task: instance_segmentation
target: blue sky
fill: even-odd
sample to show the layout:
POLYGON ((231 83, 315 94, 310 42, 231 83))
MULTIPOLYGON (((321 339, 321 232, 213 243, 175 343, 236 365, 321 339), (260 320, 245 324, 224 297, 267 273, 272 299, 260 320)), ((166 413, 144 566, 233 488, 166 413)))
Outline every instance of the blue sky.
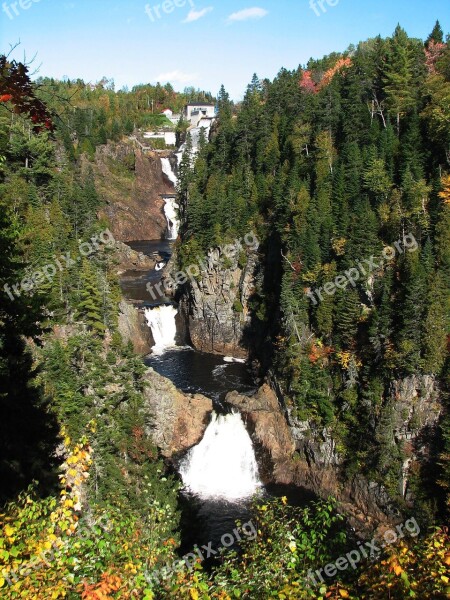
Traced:
POLYGON ((348 45, 378 34, 390 35, 399 21, 411 36, 427 37, 438 17, 446 33, 450 31, 450 0, 322 0, 323 10, 319 7, 319 0, 171 0, 163 7, 164 0, 16 0, 0 0, 0 32, 3 52, 20 40, 21 45, 14 55, 17 59, 37 55, 35 65, 41 64, 39 74, 57 77, 81 78, 87 81, 97 81, 103 76, 114 78, 117 88, 143 83, 169 80, 179 90, 191 85, 217 93, 222 82, 235 100, 241 97, 254 72, 261 77, 273 78, 282 66, 291 69, 307 62, 310 57, 320 57, 332 51, 345 49, 348 45), (314 1, 315 8, 310 7, 310 1, 314 1))

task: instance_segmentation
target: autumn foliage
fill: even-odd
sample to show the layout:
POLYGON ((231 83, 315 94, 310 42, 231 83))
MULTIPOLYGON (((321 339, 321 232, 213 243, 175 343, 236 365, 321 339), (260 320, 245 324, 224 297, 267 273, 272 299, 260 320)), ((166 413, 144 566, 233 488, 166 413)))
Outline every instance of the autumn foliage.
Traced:
POLYGON ((350 58, 340 58, 333 67, 327 70, 318 84, 314 82, 312 70, 307 70, 303 71, 301 80, 300 81, 300 85, 301 89, 308 93, 316 93, 329 85, 336 74, 352 66, 352 62, 350 58))
POLYGON ((25 64, 14 61, 9 61, 6 56, 0 54, 0 104, 12 103, 12 112, 28 117, 33 122, 33 131, 38 132, 44 129, 53 131, 54 127, 53 118, 50 112, 46 106, 36 95, 36 88, 30 78, 29 71, 29 67, 25 64))
POLYGON ((450 175, 442 177, 442 184, 443 190, 439 193, 439 197, 441 198, 443 202, 446 206, 450 206, 450 175))
POLYGON ((340 58, 337 62, 333 67, 326 71, 318 87, 319 90, 329 85, 334 77, 335 75, 339 73, 345 69, 352 67, 352 62, 350 58, 340 58))
POLYGON ((317 88, 315 83, 312 78, 312 72, 308 70, 305 70, 302 75, 301 81, 300 82, 300 86, 305 92, 310 93, 317 93, 317 88))

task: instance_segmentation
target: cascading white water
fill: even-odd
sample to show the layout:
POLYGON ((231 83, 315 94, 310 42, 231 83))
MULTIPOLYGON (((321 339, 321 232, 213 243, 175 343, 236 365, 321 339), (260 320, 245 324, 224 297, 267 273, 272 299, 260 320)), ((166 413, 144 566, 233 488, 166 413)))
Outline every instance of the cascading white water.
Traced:
POLYGON ((178 179, 173 169, 169 158, 161 158, 161 163, 163 172, 174 185, 176 187, 178 183, 178 179))
POLYGON ((224 362, 229 363, 236 363, 245 364, 247 360, 233 357, 227 357, 229 356, 223 358, 224 362))
POLYGON ((187 490, 204 498, 220 498, 232 501, 236 501, 250 497, 257 492, 261 485, 258 474, 258 468, 251 439, 239 413, 220 415, 213 413, 212 419, 201 442, 190 451, 180 465, 180 473, 184 484, 187 490))
POLYGON ((178 311, 173 305, 162 305, 154 308, 145 308, 145 314, 148 324, 151 329, 155 343, 152 349, 154 354, 162 354, 165 350, 176 347, 176 323, 175 318, 178 311))
POLYGON ((165 203, 164 210, 168 226, 168 232, 167 239, 172 240, 176 240, 178 236, 179 228, 178 209, 179 207, 174 198, 164 198, 165 203))
MULTIPOLYGON (((201 120, 198 126, 190 128, 189 132, 191 136, 193 161, 194 163, 199 150, 200 138, 202 128, 207 141, 209 140, 211 125, 211 121, 207 120, 201 120)), ((178 153, 176 153, 178 167, 180 166, 184 153, 186 149, 186 142, 180 146, 178 153)))
MULTIPOLYGON (((170 240, 176 240, 178 236, 179 226, 178 205, 173 197, 165 197, 164 200, 165 204, 164 211, 168 226, 168 233, 167 238, 170 240)), ((178 184, 178 179, 173 169, 169 158, 161 158, 162 171, 173 184, 175 188, 178 184)))

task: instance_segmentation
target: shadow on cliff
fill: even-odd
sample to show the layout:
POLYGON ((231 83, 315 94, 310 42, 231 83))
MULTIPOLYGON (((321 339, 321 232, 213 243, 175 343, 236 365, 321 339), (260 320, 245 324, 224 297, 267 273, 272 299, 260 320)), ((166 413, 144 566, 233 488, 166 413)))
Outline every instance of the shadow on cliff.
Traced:
POLYGON ((282 275, 282 264, 280 259, 282 246, 278 235, 272 235, 258 248, 261 259, 258 263, 255 275, 256 288, 248 303, 251 310, 251 322, 243 331, 242 345, 248 350, 250 359, 259 361, 261 373, 263 377, 273 365, 275 348, 274 341, 281 331, 281 324, 280 299, 282 275))

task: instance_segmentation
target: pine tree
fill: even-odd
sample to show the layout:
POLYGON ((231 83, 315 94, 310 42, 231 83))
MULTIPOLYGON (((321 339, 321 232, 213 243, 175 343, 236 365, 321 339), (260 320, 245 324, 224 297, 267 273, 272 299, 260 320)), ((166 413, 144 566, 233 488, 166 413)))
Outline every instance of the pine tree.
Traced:
POLYGON ((89 260, 83 259, 81 267, 80 279, 79 298, 77 305, 77 316, 85 322, 89 328, 103 335, 106 329, 103 317, 103 300, 101 292, 99 288, 98 277, 89 260))
POLYGON ((385 91, 390 112, 395 117, 397 125, 397 133, 400 134, 400 119, 414 107, 415 91, 413 85, 413 70, 414 66, 412 50, 406 32, 398 25, 391 41, 386 59, 386 65, 384 77, 385 91))
POLYGON ((448 299, 448 291, 442 276, 440 273, 436 273, 431 284, 428 296, 426 311, 426 315, 423 328, 423 368, 426 373, 435 374, 440 374, 444 365, 446 359, 447 341, 448 299))
POLYGON ((444 42, 444 34, 441 26, 439 20, 437 20, 435 25, 431 33, 428 37, 425 43, 425 47, 428 48, 432 40, 436 43, 441 44, 444 42))

